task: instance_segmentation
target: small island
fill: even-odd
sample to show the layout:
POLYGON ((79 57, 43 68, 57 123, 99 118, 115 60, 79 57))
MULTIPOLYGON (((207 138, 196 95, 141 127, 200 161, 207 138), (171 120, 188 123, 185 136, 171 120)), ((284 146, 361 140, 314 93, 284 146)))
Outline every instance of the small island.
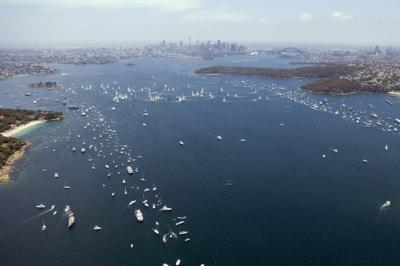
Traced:
POLYGON ((46 82, 42 82, 32 83, 29 85, 31 88, 44 88, 48 89, 53 88, 55 88, 59 85, 55 82, 51 82, 50 81, 46 82))
POLYGON ((198 74, 215 75, 227 74, 232 75, 261 76, 282 79, 289 79, 302 78, 317 79, 300 87, 301 89, 314 92, 334 94, 345 94, 369 92, 376 93, 386 93, 396 91, 400 91, 400 87, 399 83, 400 77, 394 77, 391 72, 390 78, 383 78, 381 73, 375 74, 376 71, 372 71, 370 66, 354 64, 335 64, 319 64, 311 66, 294 68, 286 68, 282 69, 276 68, 240 67, 217 66, 200 69, 194 72, 198 74), (373 76, 379 74, 379 78, 373 76))
POLYGON ((60 120, 64 117, 61 112, 55 112, 36 110, 38 111, 19 109, 0 109, 0 183, 9 180, 9 175, 13 167, 13 165, 18 159, 22 157, 29 143, 24 140, 13 137, 16 134, 22 130, 35 125, 49 121, 60 120))

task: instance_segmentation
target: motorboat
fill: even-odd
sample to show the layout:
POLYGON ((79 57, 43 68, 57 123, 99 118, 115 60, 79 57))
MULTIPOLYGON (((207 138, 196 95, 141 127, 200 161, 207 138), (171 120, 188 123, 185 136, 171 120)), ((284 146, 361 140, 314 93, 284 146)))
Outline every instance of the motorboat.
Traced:
POLYGON ((381 205, 380 210, 384 210, 388 209, 391 205, 391 201, 385 201, 385 203, 381 205))
POLYGON ((172 208, 168 207, 166 206, 168 205, 164 205, 160 210, 162 212, 172 211, 172 208))
POLYGON ((136 209, 135 212, 135 216, 138 222, 143 222, 144 218, 143 219, 143 215, 140 209, 136 209))
POLYGON ((96 224, 93 228, 94 231, 98 231, 102 229, 103 228, 97 225, 96 224))

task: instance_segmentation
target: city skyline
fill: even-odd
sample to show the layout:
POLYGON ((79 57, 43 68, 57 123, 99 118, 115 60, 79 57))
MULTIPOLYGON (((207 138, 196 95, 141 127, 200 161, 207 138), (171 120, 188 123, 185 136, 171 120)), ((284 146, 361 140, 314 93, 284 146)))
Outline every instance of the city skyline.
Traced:
POLYGON ((383 3, 370 3, 366 5, 360 0, 350 2, 342 0, 333 2, 309 0, 300 1, 284 0, 279 2, 254 0, 246 1, 219 1, 215 3, 209 0, 104 0, 97 1, 91 0, 21 0, 17 1, 0 0, 0 15, 2 46, 15 45, 78 44, 110 43, 151 42, 163 40, 173 41, 186 40, 189 36, 194 40, 220 40, 246 42, 276 42, 372 45, 400 45, 400 38, 393 33, 400 30, 400 14, 396 11, 400 5, 396 0, 388 0, 383 3))

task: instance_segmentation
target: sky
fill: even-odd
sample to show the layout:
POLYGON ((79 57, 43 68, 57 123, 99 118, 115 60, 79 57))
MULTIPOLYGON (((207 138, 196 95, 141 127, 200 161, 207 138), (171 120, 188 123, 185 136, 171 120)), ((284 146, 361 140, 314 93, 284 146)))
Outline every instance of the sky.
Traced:
POLYGON ((186 40, 190 37, 194 40, 218 40, 244 42, 274 42, 332 44, 389 45, 400 46, 400 0, 195 0, 0 0, 0 45, 4 46, 11 45, 72 44, 135 43, 158 42, 162 40, 173 41, 186 40))

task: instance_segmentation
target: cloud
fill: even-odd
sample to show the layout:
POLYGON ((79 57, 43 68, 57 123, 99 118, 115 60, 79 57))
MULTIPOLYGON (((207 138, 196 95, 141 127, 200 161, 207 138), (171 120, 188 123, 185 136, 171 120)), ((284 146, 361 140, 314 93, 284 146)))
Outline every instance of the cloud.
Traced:
POLYGON ((252 18, 252 16, 248 16, 240 13, 228 12, 221 12, 210 10, 204 10, 185 15, 184 19, 191 22, 204 23, 238 23, 252 18))
POLYGON ((258 22, 263 23, 264 23, 268 22, 267 18, 259 18, 258 22))
POLYGON ((0 4, 15 5, 27 5, 48 6, 52 7, 73 8, 99 8, 114 9, 131 8, 138 7, 149 8, 153 8, 165 10, 186 10, 194 8, 198 6, 199 0, 0 0, 0 4))
POLYGON ((331 18, 336 20, 345 21, 351 20, 353 17, 351 15, 340 13, 342 12, 334 12, 333 14, 332 12, 331 18))
POLYGON ((310 13, 306 13, 302 14, 299 18, 300 21, 311 21, 313 19, 313 15, 310 13))

